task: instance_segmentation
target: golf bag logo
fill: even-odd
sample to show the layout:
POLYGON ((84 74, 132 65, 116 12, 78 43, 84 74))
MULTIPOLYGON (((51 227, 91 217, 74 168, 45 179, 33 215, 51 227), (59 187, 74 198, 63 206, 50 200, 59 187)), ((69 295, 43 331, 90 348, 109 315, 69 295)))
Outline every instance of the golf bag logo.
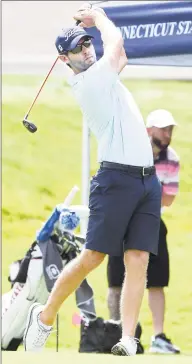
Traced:
POLYGON ((47 268, 46 266, 46 271, 48 276, 50 280, 56 280, 58 277, 60 273, 59 269, 58 268, 55 264, 53 264, 49 265, 47 268))

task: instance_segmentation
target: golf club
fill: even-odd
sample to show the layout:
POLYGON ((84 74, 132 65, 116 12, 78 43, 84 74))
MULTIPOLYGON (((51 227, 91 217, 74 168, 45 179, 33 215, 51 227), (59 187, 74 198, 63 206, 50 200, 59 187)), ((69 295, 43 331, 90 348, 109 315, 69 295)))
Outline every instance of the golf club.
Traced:
POLYGON ((26 129, 32 133, 36 132, 37 130, 37 129, 36 125, 28 120, 27 121, 30 112, 32 109, 40 93, 48 78, 56 63, 59 57, 58 55, 57 57, 48 73, 43 82, 40 88, 31 105, 22 122, 23 122, 23 124, 26 128, 26 129))
MULTIPOLYGON (((43 82, 39 90, 27 112, 22 122, 23 122, 23 124, 29 132, 34 133, 37 131, 37 127, 35 124, 28 120, 28 117, 37 99, 45 84, 56 63, 59 57, 58 55, 57 57, 48 73, 43 82)), ((97 1, 95 2, 90 3, 91 7, 97 4, 106 2, 108 1, 97 1)), ((76 24, 77 25, 81 22, 79 21, 77 21, 76 24)))

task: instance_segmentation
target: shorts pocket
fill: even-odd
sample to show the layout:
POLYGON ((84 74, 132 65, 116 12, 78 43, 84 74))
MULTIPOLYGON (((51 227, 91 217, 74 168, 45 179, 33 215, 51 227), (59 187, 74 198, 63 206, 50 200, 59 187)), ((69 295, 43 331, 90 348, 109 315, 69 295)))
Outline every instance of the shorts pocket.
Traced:
POLYGON ((100 200, 102 195, 100 186, 98 182, 97 182, 95 178, 94 177, 91 181, 90 186, 89 207, 90 211, 97 210, 101 207, 101 203, 100 200))
POLYGON ((98 171, 94 178, 97 182, 100 189, 100 192, 103 194, 107 194, 111 189, 115 187, 114 179, 113 177, 114 171, 112 170, 106 169, 102 169, 98 171))

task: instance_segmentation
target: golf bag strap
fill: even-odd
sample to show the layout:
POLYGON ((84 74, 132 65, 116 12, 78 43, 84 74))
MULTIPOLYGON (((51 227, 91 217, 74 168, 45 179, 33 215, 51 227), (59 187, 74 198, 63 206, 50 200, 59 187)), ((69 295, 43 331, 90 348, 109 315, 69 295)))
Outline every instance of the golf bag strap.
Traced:
POLYGON ((21 261, 21 265, 20 266, 19 271, 16 277, 13 281, 12 283, 18 282, 21 283, 26 283, 27 278, 27 274, 29 265, 31 258, 32 253, 37 243, 38 242, 34 241, 31 246, 29 250, 27 252, 25 256, 21 261))

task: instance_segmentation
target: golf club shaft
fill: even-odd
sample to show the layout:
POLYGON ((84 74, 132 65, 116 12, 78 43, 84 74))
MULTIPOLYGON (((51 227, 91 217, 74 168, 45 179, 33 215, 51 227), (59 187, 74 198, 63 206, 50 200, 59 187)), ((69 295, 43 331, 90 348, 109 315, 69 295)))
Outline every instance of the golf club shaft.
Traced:
POLYGON ((37 94, 30 107, 28 111, 25 116, 25 119, 27 119, 29 114, 37 99, 43 87, 47 80, 55 65, 59 57, 58 55, 57 57, 48 73, 43 82, 37 94))

